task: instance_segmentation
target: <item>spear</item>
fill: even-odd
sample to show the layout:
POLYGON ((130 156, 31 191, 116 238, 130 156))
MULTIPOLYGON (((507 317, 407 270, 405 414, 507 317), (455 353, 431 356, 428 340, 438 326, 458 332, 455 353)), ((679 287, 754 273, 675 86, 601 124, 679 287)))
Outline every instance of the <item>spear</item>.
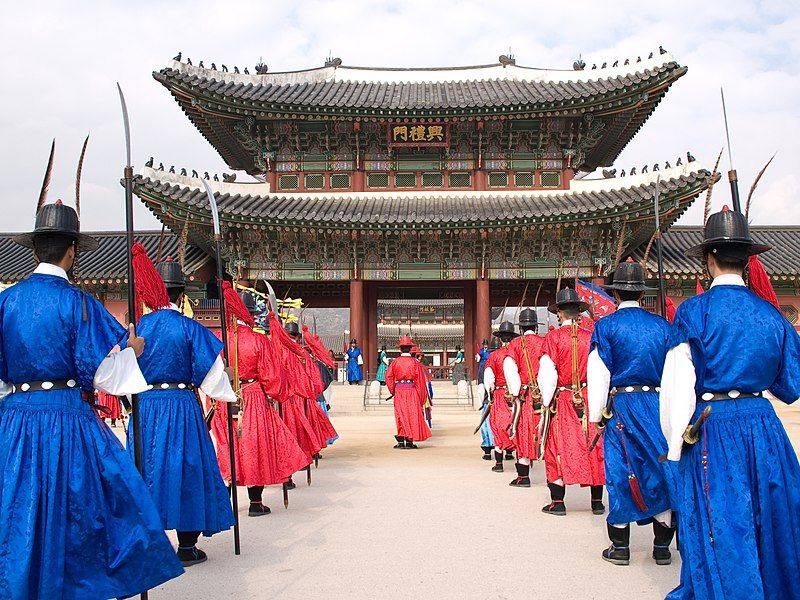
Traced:
MULTIPOLYGON (((221 329, 221 335, 223 342, 223 355, 226 367, 230 367, 227 332, 227 320, 225 314, 225 305, 222 287, 223 277, 223 266, 221 252, 221 230, 220 226, 218 208, 214 194, 207 181, 203 179, 203 184, 207 195, 212 215, 215 249, 215 255, 217 270, 217 281, 219 292, 219 317, 221 329)), ((240 544, 237 487, 236 478, 234 439, 232 412, 230 408, 226 411, 229 446, 229 453, 231 480, 231 495, 234 518, 234 555, 240 555, 240 544)))
POLYGON ((741 213, 741 209, 738 185, 738 176, 736 171, 733 167, 732 160, 732 155, 729 132, 724 93, 723 88, 720 89, 721 95, 724 121, 725 125, 728 152, 729 156, 729 170, 728 175, 730 186, 733 206, 735 211, 741 213))
POLYGON ((655 238, 657 259, 659 307, 661 316, 666 318, 666 292, 664 284, 663 267, 662 248, 660 232, 659 191, 660 193, 660 175, 656 178, 655 187, 654 201, 655 211, 655 238))
MULTIPOLYGON (((135 319, 135 292, 134 275, 132 261, 132 249, 134 242, 133 202, 132 195, 133 169, 131 163, 130 127, 127 107, 124 95, 118 82, 117 83, 123 118, 126 152, 126 163, 124 169, 126 229, 126 241, 127 245, 126 260, 128 283, 128 318, 132 323, 135 319)), ((134 447, 134 461, 136 467, 144 479, 144 468, 142 454, 140 411, 138 394, 132 394, 131 399, 131 416, 134 447)), ((141 600, 147 600, 148 592, 144 591, 140 593, 141 600)))

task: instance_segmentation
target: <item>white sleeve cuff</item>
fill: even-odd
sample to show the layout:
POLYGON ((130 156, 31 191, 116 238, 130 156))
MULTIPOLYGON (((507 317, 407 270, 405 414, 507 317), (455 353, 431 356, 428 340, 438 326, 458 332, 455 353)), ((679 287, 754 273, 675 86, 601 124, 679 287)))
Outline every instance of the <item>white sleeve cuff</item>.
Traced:
POLYGON ((218 401, 227 402, 236 402, 237 400, 232 388, 221 357, 218 356, 199 387, 206 395, 218 401))
POLYGON ((503 369, 509 393, 515 397, 519 395, 521 387, 521 379, 519 373, 518 366, 515 360, 512 357, 508 356, 504 358, 503 369))
POLYGON ((558 383, 558 375, 556 367, 553 361, 547 354, 543 354, 540 359, 537 382, 542 398, 542 402, 545 407, 550 405, 558 383))
POLYGON ((117 396, 142 393, 148 389, 147 383, 140 369, 133 348, 127 348, 121 351, 112 352, 102 361, 94 375, 93 384, 95 389, 117 396))
POLYGON ((0 399, 1 399, 13 391, 13 387, 11 384, 8 384, 0 380, 0 399))
POLYGON ((602 412, 607 404, 609 391, 611 374, 596 349, 590 352, 588 359, 587 370, 588 418, 590 422, 597 423, 601 420, 602 412))
POLYGON ((491 394, 493 393, 495 385, 495 375, 491 367, 485 367, 484 372, 484 386, 488 393, 491 394))
POLYGON ((675 461, 680 459, 683 443, 683 433, 690 422, 696 406, 696 397, 695 393, 696 375, 692 359, 689 343, 682 343, 670 350, 667 354, 662 375, 660 398, 660 417, 662 429, 668 444, 668 459, 675 461))

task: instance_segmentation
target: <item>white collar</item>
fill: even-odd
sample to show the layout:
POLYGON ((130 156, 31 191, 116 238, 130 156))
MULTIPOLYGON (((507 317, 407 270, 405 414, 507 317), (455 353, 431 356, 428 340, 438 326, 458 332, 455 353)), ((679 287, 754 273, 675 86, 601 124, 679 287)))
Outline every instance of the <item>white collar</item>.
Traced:
POLYGON ((617 306, 617 310, 618 310, 626 308, 639 308, 640 306, 639 302, 637 301, 623 301, 617 306))
POLYGON ((400 356, 404 356, 411 357, 411 354, 409 353, 401 353, 400 356))
POLYGON ((714 278, 711 285, 712 288, 718 285, 724 285, 745 286, 744 280, 740 275, 736 274, 721 274, 714 278))
POLYGON ((171 302, 170 303, 168 309, 171 310, 178 311, 176 312, 181 312, 180 308, 175 304, 171 302))
POLYGON ((560 327, 564 327, 572 325, 573 321, 572 319, 567 319, 562 322, 560 327))
POLYGON ((536 332, 533 330, 525 330, 524 335, 536 335, 536 332))
POLYGON ((56 265, 48 263, 40 262, 37 266, 34 271, 35 274, 39 274, 55 276, 63 278, 65 280, 69 281, 67 274, 64 269, 56 265))

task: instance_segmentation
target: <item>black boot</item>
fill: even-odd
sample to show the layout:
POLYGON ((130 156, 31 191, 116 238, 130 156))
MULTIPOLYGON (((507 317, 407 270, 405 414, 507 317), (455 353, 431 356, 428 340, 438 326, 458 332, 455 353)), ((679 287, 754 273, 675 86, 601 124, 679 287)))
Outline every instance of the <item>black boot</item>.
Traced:
POLYGON ((286 483, 287 490, 292 490, 296 488, 296 484, 293 482, 293 478, 291 477, 290 476, 286 483))
POLYGON ((187 567, 207 561, 207 555, 201 550, 196 547, 196 543, 200 533, 199 531, 177 531, 178 543, 177 556, 182 563, 183 567, 187 567))
POLYGON ((565 490, 565 486, 549 483, 547 484, 551 494, 551 503, 542 508, 542 512, 548 514, 556 516, 566 516, 566 510, 564 502, 565 490))
POLYGON ((483 460, 492 460, 492 447, 481 446, 481 450, 482 449, 484 454, 482 455, 483 460))
POLYGON ((603 498, 603 492, 604 486, 600 485, 596 486, 591 486, 591 505, 592 513, 596 515, 601 515, 605 513, 605 507, 602 500, 603 498))
POLYGON ((607 529, 609 537, 612 543, 609 547, 602 552, 602 558, 611 563, 617 565, 629 565, 630 559, 629 538, 630 540, 630 525, 623 528, 614 527, 612 524, 607 524, 607 529))
POLYGON ((262 503, 263 486, 251 486, 247 488, 250 502, 248 516, 255 517, 267 515, 271 512, 269 508, 262 503))
POLYGON ((494 455, 496 463, 491 469, 493 472, 502 473, 504 469, 503 468, 503 455, 502 451, 494 451, 494 455))
POLYGON ((397 435, 394 436, 397 442, 393 447, 393 448, 397 449, 401 449, 405 448, 405 441, 404 437, 397 435))
POLYGON ((508 484, 513 487, 522 487, 529 488, 531 487, 529 475, 530 466, 519 463, 516 463, 515 465, 517 473, 517 478, 508 484))
POLYGON ((667 565, 671 564, 671 553, 669 547, 675 534, 675 528, 666 526, 655 520, 653 522, 654 540, 653 551, 652 555, 657 565, 667 565))
POLYGON ((513 450, 507 450, 509 449, 505 450, 505 460, 515 460, 513 450))
POLYGON ((405 448, 408 449, 416 449, 419 447, 415 444, 414 444, 413 440, 409 438, 405 438, 405 448))

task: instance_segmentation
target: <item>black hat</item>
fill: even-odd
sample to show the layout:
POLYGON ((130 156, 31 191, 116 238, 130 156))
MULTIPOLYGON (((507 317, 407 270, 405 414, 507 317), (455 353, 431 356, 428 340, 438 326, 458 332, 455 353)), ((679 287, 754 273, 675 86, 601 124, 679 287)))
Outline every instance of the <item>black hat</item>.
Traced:
POLYGON ((579 294, 574 290, 568 287, 566 287, 557 292, 555 303, 548 306, 548 311, 555 314, 559 309, 571 307, 576 307, 580 313, 589 309, 589 304, 581 300, 579 294))
POLYGON ((32 232, 17 235, 12 238, 15 243, 28 248, 33 248, 34 239, 37 235, 56 234, 73 238, 76 242, 79 250, 86 252, 96 250, 99 244, 96 239, 80 232, 79 221, 77 211, 59 200, 52 204, 45 204, 36 212, 35 227, 32 232))
POLYGON ((185 278, 180 264, 168 256, 167 258, 156 265, 156 269, 164 282, 167 289, 181 288, 185 288, 185 278))
POLYGON ((239 294, 240 298, 250 314, 253 315, 258 314, 259 312, 254 296, 249 292, 245 291, 241 291, 239 294))
POLYGON ((285 331, 292 337, 299 337, 301 334, 300 328, 297 322, 288 322, 284 327, 285 331))
POLYGON ((538 326, 538 322, 537 315, 535 309, 529 308, 525 308, 520 312, 518 325, 519 325, 521 329, 524 328, 534 327, 538 326))
POLYGON ((490 342, 489 348, 490 352, 501 348, 502 346, 500 339, 496 337, 492 337, 491 344, 490 342))
POLYGON ((494 331, 493 335, 502 339, 505 338, 514 338, 519 336, 514 327, 513 323, 507 321, 503 321, 499 326, 498 330, 494 331))
POLYGON ((612 284, 602 286, 604 289, 611 290, 641 292, 654 289, 645 285, 645 272, 643 266, 629 258, 625 262, 621 262, 617 267, 614 274, 612 284))
POLYGON ((752 255, 759 254, 772 248, 767 245, 756 244, 750 236, 749 227, 745 216, 737 211, 730 211, 726 205, 721 211, 710 215, 705 225, 703 242, 688 249, 684 252, 686 256, 701 258, 708 247, 712 253, 723 249, 728 253, 738 255, 742 258, 752 255))

